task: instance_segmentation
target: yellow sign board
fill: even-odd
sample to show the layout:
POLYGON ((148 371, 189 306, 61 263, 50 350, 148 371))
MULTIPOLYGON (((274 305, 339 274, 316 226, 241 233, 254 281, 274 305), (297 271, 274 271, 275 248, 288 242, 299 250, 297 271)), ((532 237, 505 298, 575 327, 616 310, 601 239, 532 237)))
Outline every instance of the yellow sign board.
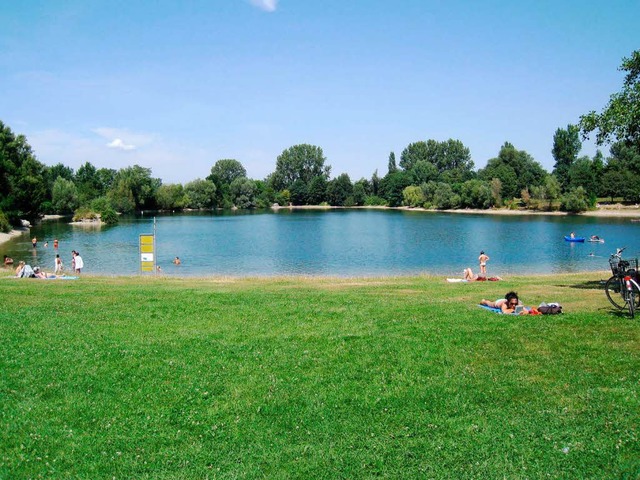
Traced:
POLYGON ((141 234, 139 247, 141 271, 144 272, 155 272, 155 236, 148 234, 141 234))

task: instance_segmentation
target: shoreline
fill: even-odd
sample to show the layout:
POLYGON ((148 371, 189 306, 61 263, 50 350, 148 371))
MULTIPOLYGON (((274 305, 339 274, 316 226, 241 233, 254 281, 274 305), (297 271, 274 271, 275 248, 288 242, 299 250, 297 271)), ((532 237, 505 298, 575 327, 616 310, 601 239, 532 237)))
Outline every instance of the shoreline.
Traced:
POLYGON ((305 205, 296 206, 270 207, 275 211, 284 209, 295 210, 320 210, 343 209, 366 209, 393 210, 411 211, 431 213, 448 213, 465 214, 496 215, 515 216, 519 215, 526 216, 576 216, 599 217, 626 218, 636 218, 640 221, 640 207, 633 207, 615 206, 604 208, 601 207, 592 211, 587 211, 575 214, 561 211, 512 210, 503 208, 497 209, 428 209, 420 207, 416 207, 360 206, 349 207, 329 206, 305 205))

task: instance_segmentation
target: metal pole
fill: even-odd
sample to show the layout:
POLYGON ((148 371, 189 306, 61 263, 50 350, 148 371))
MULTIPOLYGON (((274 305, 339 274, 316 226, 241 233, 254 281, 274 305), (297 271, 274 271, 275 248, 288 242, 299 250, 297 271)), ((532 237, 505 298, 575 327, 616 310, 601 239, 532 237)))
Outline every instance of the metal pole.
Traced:
POLYGON ((156 276, 158 271, 157 266, 157 252, 156 231, 156 218, 154 215, 153 220, 153 243, 154 257, 153 255, 154 261, 154 273, 156 276))

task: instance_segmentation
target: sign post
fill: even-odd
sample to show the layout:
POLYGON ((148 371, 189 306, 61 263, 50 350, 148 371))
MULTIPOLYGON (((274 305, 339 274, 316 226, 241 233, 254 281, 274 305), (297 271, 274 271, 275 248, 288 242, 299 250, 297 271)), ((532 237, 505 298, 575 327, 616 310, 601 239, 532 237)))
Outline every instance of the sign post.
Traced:
POLYGON ((141 234, 139 242, 140 264, 141 272, 156 272, 155 264, 156 262, 155 251, 155 235, 151 234, 141 234))

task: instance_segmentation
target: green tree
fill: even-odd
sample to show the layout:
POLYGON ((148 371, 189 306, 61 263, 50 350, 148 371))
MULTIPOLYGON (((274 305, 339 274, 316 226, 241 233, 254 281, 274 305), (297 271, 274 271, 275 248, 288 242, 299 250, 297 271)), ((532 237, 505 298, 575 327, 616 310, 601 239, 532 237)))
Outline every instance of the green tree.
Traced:
POLYGON ((21 218, 35 220, 41 212, 41 206, 49 197, 48 192, 45 166, 36 159, 30 146, 23 135, 15 135, 10 128, 0 121, 0 211, 4 212, 9 222, 13 225, 18 225, 21 218))
POLYGON ((422 207, 425 202, 425 198, 421 188, 418 186, 412 186, 414 185, 406 187, 403 191, 403 205, 411 207, 422 207))
POLYGON ((256 202, 256 208, 268 208, 272 206, 275 202, 276 194, 275 190, 270 186, 268 182, 260 180, 255 180, 255 184, 258 192, 256 202))
POLYGON ((210 176, 206 179, 214 182, 218 179, 221 183, 229 185, 237 178, 246 178, 247 174, 246 170, 239 160, 231 159, 222 159, 217 161, 211 169, 210 176))
MULTIPOLYGON (((299 179, 290 184, 289 190, 291 195, 291 203, 294 205, 303 205, 307 204, 308 200, 308 191, 307 184, 303 180, 299 179)), ((314 177, 317 178, 322 178, 320 177, 314 177)), ((312 180, 310 183, 314 182, 312 180)))
POLYGON ((318 205, 326 200, 326 195, 328 182, 326 178, 322 176, 317 176, 312 179, 308 186, 307 197, 309 204, 314 205, 318 205))
POLYGON ((379 192, 380 178, 378 174, 377 168, 372 175, 371 182, 371 195, 378 195, 379 192))
POLYGON ((551 175, 547 175, 544 183, 545 195, 549 202, 548 205, 548 209, 551 210, 552 208, 553 202, 557 200, 560 196, 561 192, 561 187, 559 182, 555 176, 551 175))
POLYGON ((135 199, 130 185, 124 180, 120 178, 107 193, 107 198, 109 203, 117 212, 124 213, 130 213, 135 211, 136 205, 135 199))
POLYGON ((433 202, 437 209, 452 209, 460 207, 460 199, 459 195, 455 194, 450 184, 442 182, 438 182, 433 196, 433 202))
POLYGON ((405 171, 410 171, 416 167, 421 161, 435 166, 441 181, 445 181, 449 183, 461 183, 474 177, 473 170, 474 164, 471 158, 469 149, 459 140, 449 139, 443 142, 439 142, 430 138, 427 142, 421 141, 410 144, 402 151, 400 165, 405 171))
POLYGON ((354 184, 352 193, 353 203, 356 206, 362 206, 365 204, 367 195, 367 190, 366 186, 368 182, 364 179, 361 179, 354 184))
POLYGON ((433 164, 426 160, 419 160, 414 163, 412 168, 408 172, 410 176, 410 180, 414 185, 418 185, 431 181, 437 181, 439 174, 437 167, 433 164))
POLYGON ((579 135, 580 130, 578 126, 569 124, 566 129, 557 129, 554 135, 552 152, 555 162, 553 173, 558 179, 563 190, 569 188, 570 182, 569 171, 577 158, 582 146, 579 135))
POLYGON ((561 208, 566 211, 572 213, 577 213, 582 212, 587 210, 589 205, 588 201, 588 197, 586 191, 581 187, 576 187, 578 188, 569 191, 562 197, 562 201, 561 208))
POLYGON ((577 159, 571 166, 568 172, 569 188, 572 189, 582 186, 590 197, 592 196, 596 196, 599 189, 599 185, 600 179, 595 176, 595 169, 593 165, 593 161, 587 156, 584 156, 577 159))
MULTIPOLYGON (((399 165, 403 170, 408 171, 412 170, 415 165, 419 162, 423 162, 432 163, 430 155, 429 147, 425 141, 420 141, 411 143, 402 151, 399 165)), ((430 142, 435 142, 431 140, 430 142)))
POLYGON ((276 163, 276 169, 269 178, 275 190, 288 189, 298 178, 308 185, 311 180, 317 176, 323 176, 328 180, 330 172, 330 167, 325 165, 325 158, 322 149, 319 147, 306 144, 302 144, 293 146, 282 152, 278 157, 276 163))
POLYGON ((635 174, 640 174, 640 148, 627 145, 622 142, 616 142, 611 147, 611 157, 610 161, 617 161, 620 169, 628 170, 635 174))
POLYGON ((196 179, 184 185, 184 195, 185 207, 195 209, 205 209, 212 208, 215 204, 215 198, 216 186, 210 181, 202 179, 196 179))
MULTIPOLYGON (((397 167, 395 154, 392 150, 389 155, 388 162, 388 174, 394 173, 398 171, 398 167, 397 167)), ((377 176, 377 171, 376 174, 377 176)))
POLYGON ((155 208, 156 204, 156 193, 161 183, 160 179, 151 177, 151 169, 142 167, 137 165, 124 168, 118 171, 115 178, 115 182, 119 190, 125 191, 129 190, 133 196, 134 202, 134 209, 138 210, 151 209, 155 208))
MULTIPOLYGON (((93 199, 98 197, 104 194, 99 181, 96 168, 90 162, 86 162, 79 167, 75 173, 73 180, 77 188, 79 201, 81 205, 85 205, 93 199)), ((114 185, 110 185, 111 188, 114 185)))
POLYGON ((76 185, 70 180, 59 176, 55 181, 52 188, 52 203, 53 211, 58 214, 71 214, 79 205, 76 185))
POLYGON ((490 181, 490 185, 493 202, 494 206, 501 207, 502 205, 502 181, 498 178, 492 178, 490 181))
POLYGON ((409 175, 404 171, 395 171, 397 172, 387 174, 380 182, 379 195, 387 201, 388 206, 393 207, 401 206, 403 199, 403 190, 411 184, 409 175))
POLYGON ((257 200, 258 189, 254 181, 245 177, 238 177, 230 184, 230 191, 233 203, 238 208, 245 209, 256 208, 257 200))
POLYGON ((518 150, 508 141, 501 147, 498 157, 489 160, 486 167, 478 172, 478 178, 489 182, 495 178, 501 179, 502 187, 502 199, 508 199, 518 197, 522 190, 531 186, 543 184, 546 177, 547 173, 540 164, 533 159, 527 152, 518 150))
POLYGON ((73 169, 62 164, 58 162, 58 164, 49 167, 45 167, 45 177, 48 191, 52 193, 54 184, 58 177, 68 180, 73 181, 74 177, 73 169))
POLYGON ((353 192, 353 187, 349 175, 345 173, 343 173, 328 183, 327 192, 327 197, 330 205, 337 206, 345 206, 348 198, 352 196, 353 192))
POLYGON ((609 102, 603 111, 599 114, 594 111, 580 117, 579 125, 584 138, 588 138, 590 133, 596 131, 596 144, 601 145, 617 141, 629 146, 633 146, 640 150, 640 50, 635 50, 629 58, 623 58, 622 63, 618 70, 626 72, 623 86, 621 91, 610 96, 609 102))
POLYGON ((182 209, 184 206, 184 187, 180 184, 163 184, 158 189, 156 195, 157 207, 163 210, 167 210, 182 209))
POLYGON ((39 215, 41 211, 41 206, 47 197, 47 190, 45 176, 45 166, 32 156, 28 156, 21 164, 14 179, 14 192, 15 204, 21 215, 31 220, 36 219, 39 215))
POLYGON ((491 207, 493 198, 490 185, 483 181, 475 179, 466 181, 462 185, 460 196, 462 207, 480 209, 487 209, 491 207))

